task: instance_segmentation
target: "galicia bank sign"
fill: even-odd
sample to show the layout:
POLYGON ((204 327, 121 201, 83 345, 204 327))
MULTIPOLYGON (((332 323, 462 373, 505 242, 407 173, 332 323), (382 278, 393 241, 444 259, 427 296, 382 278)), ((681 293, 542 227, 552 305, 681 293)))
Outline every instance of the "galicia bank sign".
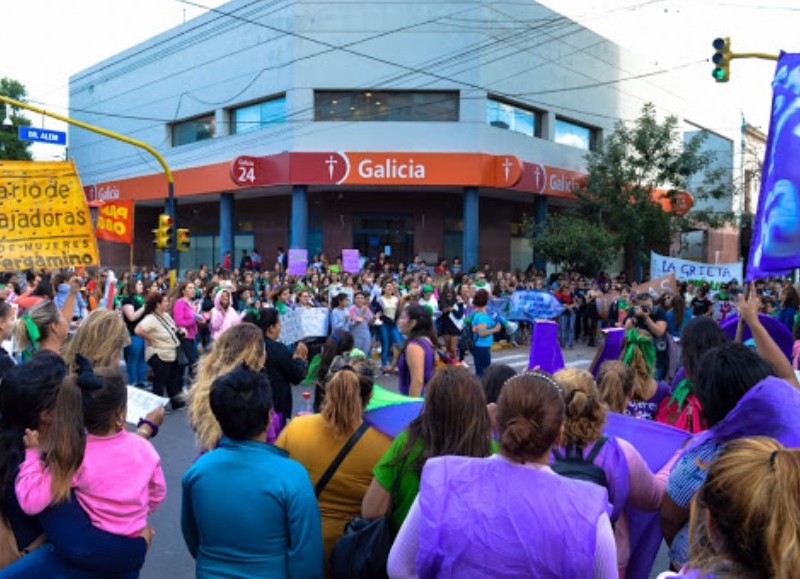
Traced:
POLYGON ((358 167, 359 176, 363 179, 369 179, 382 180, 386 179, 423 180, 426 178, 426 168, 424 164, 415 163, 414 159, 408 159, 408 161, 399 161, 393 158, 388 158, 377 162, 371 159, 365 159, 359 162, 358 167))

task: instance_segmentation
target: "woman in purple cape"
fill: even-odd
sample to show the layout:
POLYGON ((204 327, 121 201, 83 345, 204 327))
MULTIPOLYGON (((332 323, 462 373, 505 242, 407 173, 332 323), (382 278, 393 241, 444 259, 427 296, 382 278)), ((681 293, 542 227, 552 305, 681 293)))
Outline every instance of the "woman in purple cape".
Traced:
POLYGON ((606 490, 596 484, 559 477, 548 466, 552 447, 560 443, 565 416, 565 407, 561 386, 549 375, 538 371, 512 377, 503 388, 498 403, 498 423, 500 434, 500 454, 490 459, 448 456, 428 459, 423 472, 420 491, 391 551, 388 567, 390 577, 532 577, 549 578, 572 577, 617 578, 617 561, 606 490))

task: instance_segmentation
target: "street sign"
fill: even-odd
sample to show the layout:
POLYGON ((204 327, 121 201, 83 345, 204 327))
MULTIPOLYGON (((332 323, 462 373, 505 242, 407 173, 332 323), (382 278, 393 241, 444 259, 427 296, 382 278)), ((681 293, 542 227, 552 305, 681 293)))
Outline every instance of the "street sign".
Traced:
POLYGON ((66 132, 30 127, 19 126, 18 129, 18 138, 25 141, 38 142, 60 145, 66 145, 66 132))

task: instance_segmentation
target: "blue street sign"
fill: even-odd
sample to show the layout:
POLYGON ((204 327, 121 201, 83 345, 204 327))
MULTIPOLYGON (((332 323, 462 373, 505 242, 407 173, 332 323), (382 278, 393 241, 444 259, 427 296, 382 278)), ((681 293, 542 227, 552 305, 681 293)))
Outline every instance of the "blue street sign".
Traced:
POLYGON ((66 132, 29 127, 20 126, 18 129, 18 136, 20 140, 53 144, 60 145, 66 145, 66 132))

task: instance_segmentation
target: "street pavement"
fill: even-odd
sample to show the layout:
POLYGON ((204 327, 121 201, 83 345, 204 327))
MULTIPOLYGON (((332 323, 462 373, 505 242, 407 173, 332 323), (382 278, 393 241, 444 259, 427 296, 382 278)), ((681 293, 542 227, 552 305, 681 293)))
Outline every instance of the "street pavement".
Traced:
MULTIPOLYGON (((168 488, 167 498, 158 511, 149 518, 156 533, 141 574, 142 579, 188 579, 194 577, 194 562, 184 544, 180 528, 181 476, 198 455, 193 433, 189 427, 185 410, 179 410, 167 416, 159 435, 152 441, 160 454, 168 488)), ((519 347, 492 351, 492 363, 506 363, 520 371, 527 369, 528 347, 519 347)), ((563 353, 566 365, 588 369, 595 353, 594 349, 578 344, 572 349, 565 349, 563 353)), ((397 376, 379 376, 376 381, 379 385, 397 391, 397 376)), ((297 386, 294 390, 294 411, 302 408, 301 388, 297 386)), ((666 570, 666 560, 661 552, 655 568, 666 570)), ((236 533, 236 529, 232 527, 229 532, 236 533)))

